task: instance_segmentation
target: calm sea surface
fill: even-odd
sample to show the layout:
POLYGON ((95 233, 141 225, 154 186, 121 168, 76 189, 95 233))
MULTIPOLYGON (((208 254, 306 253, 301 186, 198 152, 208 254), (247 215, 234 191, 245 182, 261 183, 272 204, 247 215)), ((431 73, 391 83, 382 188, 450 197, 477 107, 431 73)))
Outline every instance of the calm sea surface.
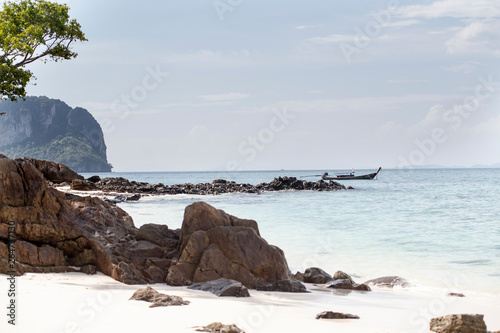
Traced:
MULTIPOLYGON (((214 196, 179 195, 142 198, 139 202, 119 204, 133 217, 137 227, 147 223, 167 224, 170 228, 180 228, 185 207, 194 201, 204 201, 235 216, 257 220, 262 236, 269 242, 283 249, 292 272, 316 265, 333 274, 338 269, 353 275, 361 283, 364 279, 388 275, 399 275, 422 288, 442 288, 472 293, 486 293, 500 297, 500 169, 420 169, 415 170, 382 170, 378 180, 359 180, 343 181, 345 185, 353 186, 356 190, 332 192, 295 191, 254 194, 226 194, 214 196)), ((209 182, 221 178, 242 183, 256 184, 269 181, 278 176, 302 176, 322 173, 322 171, 260 171, 256 172, 185 172, 100 174, 100 176, 124 177, 131 180, 169 184, 209 182)), ((375 170, 357 170, 357 174, 369 173, 375 170)))

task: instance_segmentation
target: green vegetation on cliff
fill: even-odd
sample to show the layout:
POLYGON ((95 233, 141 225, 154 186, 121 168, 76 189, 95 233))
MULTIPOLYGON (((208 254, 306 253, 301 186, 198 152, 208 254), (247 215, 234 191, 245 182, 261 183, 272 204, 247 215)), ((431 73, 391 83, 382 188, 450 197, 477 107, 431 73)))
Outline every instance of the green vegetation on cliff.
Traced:
POLYGON ((81 107, 73 109, 63 102, 45 97, 29 97, 24 101, 13 102, 5 101, 0 102, 0 112, 7 112, 0 119, 0 153, 12 158, 25 157, 47 160, 63 163, 78 172, 111 172, 111 165, 107 162, 106 153, 106 147, 101 127, 89 112, 81 107))

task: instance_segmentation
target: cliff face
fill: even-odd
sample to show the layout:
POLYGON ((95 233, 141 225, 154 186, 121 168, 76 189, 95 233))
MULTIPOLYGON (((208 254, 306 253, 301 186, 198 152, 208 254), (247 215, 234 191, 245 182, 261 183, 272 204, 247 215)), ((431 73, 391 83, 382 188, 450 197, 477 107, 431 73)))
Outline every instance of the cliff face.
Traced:
POLYGON ((53 161, 66 164, 72 169, 78 172, 109 172, 111 168, 107 161, 106 150, 103 133, 101 127, 89 112, 82 108, 71 108, 65 103, 59 100, 50 99, 46 97, 27 97, 25 101, 12 102, 0 101, 0 112, 6 112, 0 119, 0 152, 12 158, 27 157, 53 161))

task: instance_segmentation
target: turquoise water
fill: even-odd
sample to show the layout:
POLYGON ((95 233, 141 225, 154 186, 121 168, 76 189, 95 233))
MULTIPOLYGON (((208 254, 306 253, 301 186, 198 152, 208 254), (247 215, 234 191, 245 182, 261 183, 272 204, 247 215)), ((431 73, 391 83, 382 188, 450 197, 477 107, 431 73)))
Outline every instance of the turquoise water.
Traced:
MULTIPOLYGON (((360 280, 387 275, 400 275, 417 286, 443 288, 465 292, 485 292, 500 297, 500 169, 420 169, 415 170, 383 170, 378 180, 351 180, 343 183, 357 188, 351 191, 321 192, 297 191, 256 194, 227 194, 215 196, 195 196, 189 195, 146 197, 135 203, 120 204, 134 219, 136 226, 148 223, 161 223, 173 228, 181 227, 184 207, 195 201, 205 201, 238 217, 254 219, 258 222, 262 236, 269 242, 283 249, 292 272, 312 266, 318 266, 331 273, 342 269, 360 280)), ((168 184, 209 182, 219 178, 254 184, 271 181, 276 176, 299 176, 322 173, 322 171, 266 171, 262 172, 176 172, 154 173, 113 173, 112 176, 119 176, 134 180, 168 184)), ((374 170, 357 170, 357 174, 369 173, 374 170)))

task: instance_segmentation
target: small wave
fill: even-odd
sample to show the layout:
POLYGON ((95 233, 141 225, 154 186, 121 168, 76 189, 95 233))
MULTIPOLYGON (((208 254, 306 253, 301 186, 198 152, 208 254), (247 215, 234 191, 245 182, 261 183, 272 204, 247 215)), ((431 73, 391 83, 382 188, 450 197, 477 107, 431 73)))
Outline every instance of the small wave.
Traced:
POLYGON ((451 261, 449 262, 455 264, 472 265, 486 265, 491 263, 491 260, 487 259, 479 259, 475 260, 463 260, 451 261))

